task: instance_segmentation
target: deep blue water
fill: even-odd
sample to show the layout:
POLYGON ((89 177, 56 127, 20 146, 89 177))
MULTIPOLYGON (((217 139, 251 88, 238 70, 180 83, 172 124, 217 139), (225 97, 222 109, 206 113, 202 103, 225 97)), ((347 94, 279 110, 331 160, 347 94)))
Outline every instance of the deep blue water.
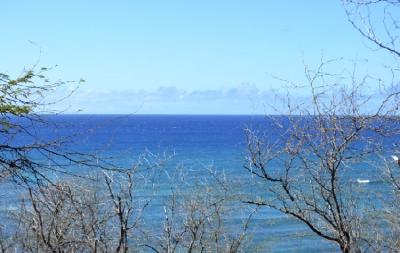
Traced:
MULTIPOLYGON (((255 129, 266 134, 271 138, 277 137, 279 133, 278 129, 273 128, 270 121, 264 116, 231 116, 145 115, 120 116, 112 115, 64 115, 62 116, 45 116, 46 120, 54 123, 38 128, 38 135, 45 139, 57 138, 61 136, 71 136, 71 141, 64 148, 86 152, 95 152, 103 156, 113 157, 116 163, 125 166, 135 162, 137 156, 147 151, 157 154, 165 153, 173 154, 169 166, 182 164, 196 176, 201 175, 203 167, 211 165, 218 171, 225 171, 227 175, 236 178, 248 175, 243 167, 246 153, 246 139, 244 129, 248 128, 255 129)), ((324 242, 317 238, 306 228, 300 224, 277 212, 262 208, 254 218, 251 229, 253 240, 265 246, 264 250, 270 252, 324 252, 335 251, 335 247, 324 242)), ((18 141, 29 141, 28 139, 18 141)))

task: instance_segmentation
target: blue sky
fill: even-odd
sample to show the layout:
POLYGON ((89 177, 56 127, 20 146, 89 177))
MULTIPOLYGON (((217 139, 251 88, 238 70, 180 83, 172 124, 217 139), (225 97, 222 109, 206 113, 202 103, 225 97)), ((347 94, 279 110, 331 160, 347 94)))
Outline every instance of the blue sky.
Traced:
POLYGON ((383 64, 387 59, 382 57, 382 53, 370 50, 368 44, 349 24, 340 1, 305 0, 301 1, 206 1, 149 1, 6 1, 2 2, 0 53, 1 57, 0 71, 16 75, 25 67, 33 66, 39 56, 38 45, 41 49, 40 66, 59 65, 50 75, 66 80, 78 80, 83 77, 86 82, 71 99, 63 104, 71 112, 81 109, 86 113, 118 113, 251 114, 269 112, 266 103, 272 103, 273 92, 282 92, 282 84, 271 78, 271 74, 295 81, 303 79, 303 61, 310 66, 316 65, 323 54, 325 58, 344 57, 354 59, 368 58, 373 63, 366 67, 366 72, 383 64))

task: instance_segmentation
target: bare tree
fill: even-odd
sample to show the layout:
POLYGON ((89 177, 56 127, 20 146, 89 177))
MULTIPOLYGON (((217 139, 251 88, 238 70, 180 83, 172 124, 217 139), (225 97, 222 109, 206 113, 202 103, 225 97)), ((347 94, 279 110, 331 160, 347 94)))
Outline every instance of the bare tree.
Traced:
POLYGON ((168 202, 164 205, 164 212, 163 231, 160 233, 156 231, 152 231, 148 242, 145 246, 155 252, 163 252, 167 253, 182 252, 226 252, 233 253, 257 249, 249 245, 248 234, 249 227, 252 216, 257 210, 248 210, 236 200, 231 188, 228 183, 222 178, 220 174, 210 169, 208 179, 202 182, 203 178, 198 178, 195 182, 186 180, 174 182, 171 197, 168 198, 168 202), (243 217, 240 224, 228 226, 228 219, 236 213, 243 213, 243 217), (188 187, 181 187, 185 185, 188 187))
MULTIPOLYGON (((399 186, 400 178, 400 167, 397 160, 386 160, 385 156, 381 158, 382 164, 381 168, 382 174, 382 178, 385 183, 382 187, 381 194, 374 194, 375 198, 371 199, 371 203, 378 202, 377 206, 370 209, 367 215, 366 230, 371 232, 368 237, 369 247, 376 252, 400 252, 400 215, 398 211, 400 207, 400 190, 399 186)), ((397 158, 396 154, 391 157, 397 158)))
POLYGON ((272 129, 276 129, 272 136, 263 137, 251 130, 247 130, 248 150, 248 161, 245 167, 255 179, 265 183, 266 191, 257 198, 249 199, 248 203, 275 209, 299 221, 320 237, 339 246, 341 252, 360 252, 368 249, 370 234, 365 223, 366 210, 361 205, 366 197, 359 193, 358 177, 366 176, 360 168, 368 168, 372 171, 382 169, 383 161, 373 164, 374 158, 384 155, 385 139, 398 135, 399 131, 397 122, 400 93, 393 89, 382 89, 371 94, 369 86, 375 80, 367 76, 358 82, 354 70, 347 76, 342 73, 337 75, 325 71, 332 61, 322 61, 315 71, 306 67, 305 72, 307 83, 303 85, 296 85, 287 81, 287 85, 296 90, 298 94, 304 94, 303 99, 299 98, 293 102, 293 96, 288 94, 286 116, 271 116, 272 129))
POLYGON ((377 49, 391 53, 395 63, 388 63, 383 66, 391 72, 386 84, 383 77, 361 76, 354 70, 332 73, 325 70, 333 61, 324 61, 314 70, 305 68, 306 84, 297 84, 281 79, 287 86, 289 90, 297 92, 295 97, 289 91, 285 100, 287 110, 277 114, 287 114, 287 117, 270 116, 270 121, 276 130, 272 135, 280 136, 263 136, 251 130, 247 131, 248 148, 249 154, 246 169, 258 180, 265 182, 266 192, 246 202, 253 204, 270 207, 298 220, 320 237, 338 245, 342 252, 359 252, 363 251, 380 252, 399 252, 399 197, 398 193, 399 177, 398 164, 389 160, 390 154, 396 153, 397 138, 399 133, 398 116, 399 100, 398 71, 400 28, 400 2, 396 0, 342 0, 348 19, 352 26, 377 49), (364 166, 377 175, 384 172, 385 184, 380 189, 367 192, 356 182, 356 178, 363 175, 361 170, 364 166))
POLYGON ((239 206, 228 189, 228 184, 215 174, 215 178, 208 178, 203 181, 192 182, 184 177, 173 183, 166 182, 172 190, 172 194, 159 198, 159 177, 166 174, 163 160, 142 156, 132 168, 112 171, 108 170, 98 171, 84 178, 69 177, 28 188, 19 210, 9 212, 9 224, 13 225, 13 229, 6 235, 0 237, 0 246, 4 252, 113 252, 117 253, 138 252, 242 252, 249 248, 247 233, 255 209, 244 213, 245 206, 239 206), (244 217, 241 224, 226 226, 233 212, 243 211, 244 217), (164 203, 164 214, 159 213, 158 203, 164 203), (146 223, 150 217, 151 224, 146 223))
POLYGON ((344 6, 350 23, 362 36, 379 48, 389 52, 397 58, 400 57, 400 14, 400 1, 396 0, 342 0, 344 6))
POLYGON ((148 183, 153 182, 153 165, 148 164, 146 160, 141 159, 132 168, 111 173, 110 171, 96 172, 95 176, 79 179, 73 178, 69 180, 65 178, 59 182, 38 185, 38 187, 28 189, 28 194, 21 204, 20 211, 10 213, 11 218, 17 226, 14 239, 16 248, 22 252, 113 252, 118 253, 135 251, 139 248, 138 244, 142 236, 141 227, 142 216, 151 199, 137 196, 137 186, 144 187, 148 183))

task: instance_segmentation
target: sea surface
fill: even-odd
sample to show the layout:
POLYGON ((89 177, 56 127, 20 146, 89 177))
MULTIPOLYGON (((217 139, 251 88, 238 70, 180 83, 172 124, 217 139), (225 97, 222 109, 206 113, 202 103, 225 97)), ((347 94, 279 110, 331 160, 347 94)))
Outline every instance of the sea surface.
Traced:
MULTIPOLYGON (((68 149, 84 152, 95 152, 101 156, 113 158, 118 165, 125 166, 133 165, 140 155, 147 152, 156 155, 166 154, 169 158, 166 166, 181 166, 192 180, 204 174, 204 168, 210 168, 228 177, 237 178, 248 176, 248 172, 244 168, 246 154, 246 138, 245 129, 252 129, 269 136, 268 138, 278 137, 279 131, 272 126, 270 119, 264 116, 237 116, 183 115, 60 115, 58 116, 44 116, 46 120, 55 123, 56 127, 51 124, 38 130, 38 134, 50 139, 60 136, 71 136, 72 141, 66 144, 68 149)), ((254 243, 262 246, 258 249, 262 252, 337 252, 337 248, 313 235, 309 229, 290 218, 275 211, 265 208, 260 210, 253 218, 249 232, 254 243)), ((373 180, 373 174, 364 172, 364 179, 371 179, 371 185, 380 183, 373 180)), ((354 176, 351 180, 355 181, 358 176, 354 176)), ((249 189, 254 186, 248 184, 249 189)))

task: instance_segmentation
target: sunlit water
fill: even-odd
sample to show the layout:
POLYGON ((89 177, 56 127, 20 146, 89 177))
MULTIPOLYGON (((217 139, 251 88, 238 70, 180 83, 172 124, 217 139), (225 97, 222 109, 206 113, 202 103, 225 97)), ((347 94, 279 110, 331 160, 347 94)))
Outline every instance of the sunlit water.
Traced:
MULTIPOLYGON (((270 138, 278 137, 279 131, 273 128, 270 121, 262 116, 171 116, 149 115, 145 116, 137 115, 130 116, 84 115, 66 115, 62 116, 47 116, 48 120, 56 123, 57 127, 50 125, 39 130, 38 134, 50 139, 62 136, 73 136, 72 141, 67 148, 84 152, 95 152, 105 157, 112 157, 117 165, 128 166, 134 163, 139 154, 147 151, 156 154, 166 153, 173 156, 166 166, 173 167, 181 163, 191 181, 203 177, 205 167, 212 166, 218 172, 224 172, 227 178, 238 179, 248 177, 248 172, 243 168, 246 154, 246 139, 244 129, 248 128, 257 129, 261 132, 267 133, 270 138)), ((314 236, 306 227, 278 212, 264 208, 253 217, 249 232, 254 245, 260 245, 259 251, 274 252, 336 252, 337 248, 314 236)), ((370 184, 361 187, 380 188, 381 180, 374 171, 367 172, 365 168, 361 168, 362 172, 349 178, 349 183, 356 185, 356 179, 360 177, 371 180, 370 184)), ((167 198, 168 192, 161 189, 158 198, 154 205, 161 207, 163 200, 167 198)), ((241 213, 235 217, 231 217, 231 230, 241 224, 241 213)), ((3 205, 9 204, 12 197, 3 198, 3 205)), ((155 214, 149 214, 153 220, 161 217, 154 210, 155 214)), ((247 184, 248 191, 254 190, 254 185, 247 184)), ((169 184, 167 179, 163 184, 169 184)), ((4 196, 8 195, 4 192, 4 196)))

